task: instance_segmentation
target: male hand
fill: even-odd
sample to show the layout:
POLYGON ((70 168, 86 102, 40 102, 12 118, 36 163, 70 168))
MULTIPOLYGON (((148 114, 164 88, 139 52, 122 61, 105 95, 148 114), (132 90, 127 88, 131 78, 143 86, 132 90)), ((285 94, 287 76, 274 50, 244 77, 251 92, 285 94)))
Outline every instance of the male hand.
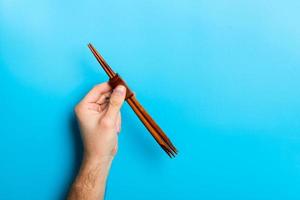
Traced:
POLYGON ((87 159, 97 160, 102 158, 107 159, 107 158, 112 159, 117 152, 118 142, 118 134, 121 128, 121 120, 120 109, 124 101, 126 90, 125 86, 119 85, 113 91, 108 83, 101 83, 103 84, 96 85, 82 100, 75 108, 75 112, 78 119, 79 125, 84 146, 84 158, 87 159))

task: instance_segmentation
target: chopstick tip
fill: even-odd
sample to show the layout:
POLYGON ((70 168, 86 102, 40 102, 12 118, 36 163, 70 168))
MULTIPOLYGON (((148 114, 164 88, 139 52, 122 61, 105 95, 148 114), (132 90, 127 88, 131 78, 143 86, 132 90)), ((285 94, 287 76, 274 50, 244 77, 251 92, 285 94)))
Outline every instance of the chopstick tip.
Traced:
POLYGON ((87 46, 90 48, 94 46, 89 42, 87 46))

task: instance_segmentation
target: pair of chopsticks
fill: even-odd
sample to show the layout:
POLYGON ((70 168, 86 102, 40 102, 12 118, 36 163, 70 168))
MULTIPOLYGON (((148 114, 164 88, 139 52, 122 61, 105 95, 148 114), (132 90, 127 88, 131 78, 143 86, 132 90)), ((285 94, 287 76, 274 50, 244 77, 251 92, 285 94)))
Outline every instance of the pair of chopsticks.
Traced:
POLYGON ((91 51, 106 73, 109 77, 110 78, 108 83, 114 88, 118 85, 121 84, 125 86, 127 90, 126 93, 126 97, 125 99, 130 106, 144 125, 148 130, 157 142, 161 147, 171 158, 176 156, 175 155, 179 152, 177 150, 163 131, 146 111, 138 101, 135 96, 133 92, 129 89, 125 82, 118 74, 113 71, 103 58, 97 51, 93 46, 93 45, 89 43, 88 46, 91 51))

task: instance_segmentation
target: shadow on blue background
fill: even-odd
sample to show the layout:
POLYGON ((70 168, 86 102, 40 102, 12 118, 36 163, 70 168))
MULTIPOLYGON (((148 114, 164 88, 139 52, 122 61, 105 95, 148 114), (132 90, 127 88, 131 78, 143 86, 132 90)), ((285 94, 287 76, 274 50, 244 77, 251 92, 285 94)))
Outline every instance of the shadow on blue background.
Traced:
POLYGON ((181 153, 173 161, 165 155, 127 105, 122 108, 122 128, 119 151, 111 170, 107 188, 106 199, 261 199, 300 199, 300 103, 299 79, 300 71, 300 49, 299 2, 294 0, 282 1, 255 0, 251 1, 203 1, 199 0, 175 1, 65 1, 16 1, 0 0, 0 96, 1 110, 0 121, 1 127, 0 156, 0 199, 64 199, 71 183, 78 170, 82 154, 82 145, 73 112, 74 106, 93 85, 108 79, 86 46, 91 41, 114 69, 121 74, 136 93, 137 97, 170 137, 181 153))

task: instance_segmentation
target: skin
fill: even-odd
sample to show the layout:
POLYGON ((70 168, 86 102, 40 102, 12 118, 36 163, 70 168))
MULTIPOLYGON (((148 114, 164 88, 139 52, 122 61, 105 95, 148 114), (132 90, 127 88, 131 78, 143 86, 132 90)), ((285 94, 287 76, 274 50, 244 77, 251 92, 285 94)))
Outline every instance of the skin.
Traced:
POLYGON ((113 91, 108 83, 102 83, 94 87, 82 100, 75 108, 75 112, 78 120, 84 148, 83 160, 78 174, 74 182, 71 187, 68 198, 70 200, 86 200, 103 199, 106 185, 106 180, 114 157, 117 151, 118 145, 118 134, 121 129, 121 120, 120 109, 124 101, 126 90, 124 86, 119 85, 113 91))

